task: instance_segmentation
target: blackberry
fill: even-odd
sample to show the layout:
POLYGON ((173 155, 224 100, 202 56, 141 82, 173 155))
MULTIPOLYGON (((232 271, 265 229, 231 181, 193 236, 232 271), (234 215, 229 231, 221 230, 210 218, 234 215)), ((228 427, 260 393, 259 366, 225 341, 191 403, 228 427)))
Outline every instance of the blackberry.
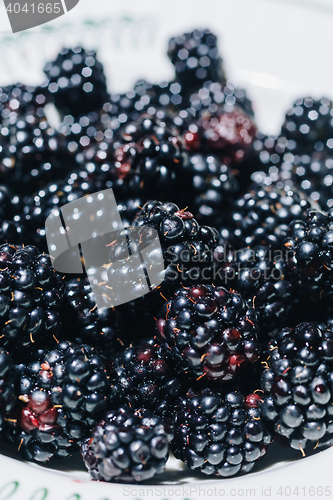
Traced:
POLYGON ((81 47, 77 47, 72 49, 64 48, 57 56, 55 60, 46 64, 44 71, 47 77, 47 81, 45 85, 55 105, 62 114, 70 114, 77 116, 87 112, 99 110, 107 100, 108 96, 105 77, 102 64, 98 60, 94 51, 86 51, 81 47))
POLYGON ((169 421, 175 398, 180 395, 182 387, 182 381, 180 377, 176 375, 165 357, 158 344, 154 343, 154 339, 142 341, 137 347, 128 347, 115 361, 115 369, 117 376, 117 383, 126 400, 133 409, 138 409, 143 408, 151 410, 157 415, 163 417, 164 421, 169 421))
POLYGON ((64 321, 66 325, 66 338, 72 338, 75 343, 80 339, 104 353, 113 354, 121 350, 127 339, 125 339, 126 334, 123 327, 123 320, 120 313, 116 310, 111 308, 103 309, 96 307, 95 299, 93 294, 87 277, 82 278, 71 278, 66 281, 64 294, 66 306, 63 311, 64 321))
POLYGON ((19 399, 21 404, 15 419, 8 420, 7 439, 21 443, 20 450, 25 458, 42 462, 49 460, 53 457, 60 458, 66 458, 74 452, 78 450, 78 446, 88 437, 92 429, 107 409, 117 401, 117 395, 115 387, 112 383, 114 375, 112 365, 106 357, 96 354, 92 347, 83 344, 79 346, 69 342, 60 342, 55 349, 48 351, 28 365, 19 365, 17 369, 19 373, 19 399))
POLYGON ((15 380, 14 367, 14 363, 10 354, 4 349, 0 347, 0 435, 3 429, 5 416, 14 409, 16 402, 15 380))
POLYGON ((146 197, 146 202, 153 197, 165 200, 171 196, 176 200, 184 174, 184 169, 188 163, 188 154, 185 150, 184 144, 178 131, 175 127, 168 124, 167 120, 163 120, 143 114, 138 122, 130 123, 126 126, 119 140, 114 143, 115 159, 117 170, 131 190, 138 195, 146 197))
POLYGON ((64 285, 62 277, 53 270, 49 255, 41 253, 36 247, 30 246, 23 247, 5 244, 0 246, 0 296, 1 346, 5 347, 18 354, 27 356, 30 350, 34 350, 46 342, 50 345, 54 342, 61 328, 61 323, 59 311, 62 302, 64 285))
POLYGON ((224 79, 224 71, 222 66, 222 62, 217 45, 217 38, 209 29, 203 30, 194 30, 193 32, 184 34, 170 39, 168 47, 168 56, 175 68, 176 77, 187 93, 199 89, 205 81, 209 80, 213 82, 222 82, 224 79))
POLYGON ((221 105, 225 104, 230 107, 232 107, 236 105, 243 109, 249 115, 254 116, 254 113, 251 100, 247 96, 245 90, 237 87, 230 79, 225 85, 221 83, 217 82, 206 81, 202 88, 190 95, 188 105, 189 107, 188 112, 195 116, 199 112, 206 109, 213 113, 218 110, 221 105))
POLYGON ((212 155, 205 156, 200 154, 191 155, 188 169, 191 174, 194 200, 191 200, 191 208, 193 208, 194 214, 199 223, 208 224, 212 223, 218 227, 221 227, 225 219, 225 215, 233 201, 239 193, 240 189, 239 183, 237 177, 231 167, 220 162, 218 158, 212 155))
POLYGON ((115 410, 108 412, 95 428, 90 439, 82 446, 81 453, 85 464, 93 480, 99 480, 128 483, 145 481, 162 472, 168 459, 169 443, 172 437, 169 430, 161 418, 157 417, 148 410, 144 409, 134 411, 129 407, 123 406, 115 410))
POLYGON ((332 211, 325 213, 315 210, 309 210, 302 218, 292 221, 289 226, 287 236, 284 241, 284 246, 285 250, 288 255, 288 265, 291 275, 297 283, 299 295, 310 295, 314 300, 318 300, 322 298, 329 297, 331 293, 332 271, 332 254, 331 250, 333 238, 332 211))
POLYGON ((175 365, 177 370, 186 372, 189 377, 200 378, 204 377, 210 381, 226 382, 234 379, 248 363, 254 362, 258 359, 260 351, 256 314, 254 310, 250 308, 240 294, 222 287, 198 284, 187 288, 181 288, 176 291, 166 306, 166 314, 156 321, 157 334, 163 348, 175 365))
POLYGON ((242 170, 242 179, 246 182, 246 175, 252 166, 247 164, 245 160, 249 156, 255 136, 256 131, 256 127, 251 117, 240 108, 236 106, 230 109, 226 106, 220 106, 217 111, 211 112, 207 110, 202 111, 197 118, 188 128, 184 133, 184 137, 187 148, 190 152, 204 152, 208 154, 213 154, 219 157, 222 162, 226 164, 242 170))
POLYGON ((12 188, 18 193, 31 194, 38 188, 53 180, 61 177, 70 169, 73 162, 60 139, 60 135, 52 128, 44 117, 40 118, 33 114, 25 114, 20 117, 13 113, 4 121, 1 130, 1 134, 4 139, 3 147, 0 153, 0 178, 3 183, 12 188))
POLYGON ((254 183, 246 194, 236 201, 230 217, 231 221, 228 225, 234 233, 232 243, 237 248, 259 244, 268 244, 276 248, 280 248, 283 240, 286 237, 289 223, 298 218, 305 212, 313 206, 310 200, 299 190, 295 188, 292 184, 282 182, 273 184, 268 186, 254 183))
POLYGON ((164 287, 175 286, 181 282, 192 282, 200 278, 200 269, 212 263, 212 252, 217 242, 217 232, 214 228, 207 226, 200 226, 191 212, 184 210, 180 210, 178 206, 173 203, 163 203, 159 201, 152 201, 145 204, 133 222, 133 227, 139 229, 142 234, 149 235, 149 227, 154 228, 157 232, 159 236, 165 264, 164 287))
POLYGON ((296 147, 309 151, 314 148, 320 150, 326 145, 330 148, 330 143, 327 144, 327 140, 333 142, 330 128, 330 124, 332 107, 332 102, 328 99, 324 97, 319 100, 315 100, 310 97, 305 97, 296 100, 286 114, 285 120, 280 133, 288 139, 292 140, 296 143, 296 147))
POLYGON ((284 328, 270 344, 270 349, 266 364, 266 370, 262 373, 261 386, 264 392, 260 406, 263 418, 273 423, 275 432, 287 438, 291 447, 303 452, 306 446, 315 445, 333 432, 332 385, 333 338, 331 331, 323 331, 314 323, 300 323, 294 328, 284 328))
POLYGON ((239 390, 222 393, 208 388, 202 389, 193 388, 177 403, 174 420, 175 436, 171 444, 171 448, 176 458, 183 460, 190 469, 201 472, 207 475, 215 475, 226 478, 238 474, 247 473, 251 471, 258 460, 265 455, 267 447, 271 441, 271 435, 261 417, 258 394, 245 392, 244 394, 239 390))

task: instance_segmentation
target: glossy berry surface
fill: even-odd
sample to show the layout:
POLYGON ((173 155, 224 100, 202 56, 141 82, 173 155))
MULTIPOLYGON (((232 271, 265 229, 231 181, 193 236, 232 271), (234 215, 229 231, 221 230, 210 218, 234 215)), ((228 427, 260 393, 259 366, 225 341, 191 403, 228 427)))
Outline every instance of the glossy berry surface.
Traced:
POLYGON ((115 360, 115 368, 119 390, 133 409, 147 408, 163 418, 170 418, 170 413, 174 405, 174 399, 179 396, 182 388, 182 379, 174 371, 172 366, 166 358, 163 352, 153 339, 143 341, 137 346, 128 348, 115 360))
POLYGON ((41 253, 36 247, 30 246, 21 247, 5 244, 0 246, 0 315, 2 334, 0 341, 1 345, 9 348, 14 352, 19 352, 23 347, 27 351, 41 346, 42 342, 53 344, 61 328, 61 321, 59 312, 63 298, 63 279, 52 267, 49 255, 41 253))
POLYGON ((180 36, 169 39, 168 56, 175 67, 176 77, 184 87, 186 89, 191 89, 200 88, 202 82, 209 80, 215 82, 220 82, 224 79, 224 74, 222 66, 222 60, 219 53, 216 36, 207 29, 203 30, 196 30, 190 33, 186 33, 180 36))
POLYGON ((66 114, 71 113, 76 116, 83 113, 100 109, 107 98, 107 94, 106 81, 102 64, 97 60, 95 51, 87 51, 80 47, 72 49, 64 48, 57 56, 55 60, 46 64, 44 70, 48 80, 45 85, 50 95, 56 106, 62 114, 66 114))

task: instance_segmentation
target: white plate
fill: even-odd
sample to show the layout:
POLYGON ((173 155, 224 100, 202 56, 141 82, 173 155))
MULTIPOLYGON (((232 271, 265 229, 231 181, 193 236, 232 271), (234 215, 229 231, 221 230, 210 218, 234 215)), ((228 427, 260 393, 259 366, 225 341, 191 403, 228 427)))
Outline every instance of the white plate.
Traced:
MULTIPOLYGON (((2 2, 0 8, 0 64, 1 70, 0 85, 19 81, 38 84, 43 77, 42 69, 45 61, 54 57, 61 46, 82 44, 86 47, 97 49, 106 71, 111 91, 125 91, 140 77, 155 82, 172 78, 172 67, 166 56, 166 45, 169 37, 197 27, 208 27, 219 36, 220 46, 228 73, 238 83, 245 86, 254 102, 259 127, 267 133, 278 133, 286 109, 295 97, 307 95, 333 97, 333 67, 330 56, 333 45, 333 7, 330 0, 313 1, 223 0, 170 0, 162 3, 155 0, 128 0, 122 5, 112 0, 81 0, 78 6, 67 15, 44 26, 14 35, 9 32, 9 24, 2 2)), ((333 497, 332 448, 305 458, 299 452, 283 448, 278 444, 271 445, 266 456, 258 463, 254 473, 233 479, 212 479, 190 472, 178 460, 171 459, 164 475, 144 486, 97 483, 90 481, 79 455, 58 465, 42 466, 21 461, 18 455, 0 441, 0 500, 98 500, 159 498, 164 499, 243 498, 278 498, 309 499, 319 496, 328 498, 333 497)))

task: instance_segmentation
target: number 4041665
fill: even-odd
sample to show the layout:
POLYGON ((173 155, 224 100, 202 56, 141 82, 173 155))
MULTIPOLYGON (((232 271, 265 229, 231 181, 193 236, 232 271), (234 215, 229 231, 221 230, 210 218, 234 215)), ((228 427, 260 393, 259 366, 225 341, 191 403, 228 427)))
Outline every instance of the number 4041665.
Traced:
POLYGON ((21 4, 17 2, 15 3, 10 3, 6 8, 7 12, 12 13, 33 13, 37 13, 41 14, 45 12, 49 14, 51 13, 60 14, 61 12, 61 3, 31 3, 21 4))

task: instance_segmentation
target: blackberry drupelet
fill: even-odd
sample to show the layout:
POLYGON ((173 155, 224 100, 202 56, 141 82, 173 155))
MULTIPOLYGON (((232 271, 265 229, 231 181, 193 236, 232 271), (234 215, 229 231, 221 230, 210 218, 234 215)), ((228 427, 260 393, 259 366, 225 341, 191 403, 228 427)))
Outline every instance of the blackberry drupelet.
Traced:
POLYGON ((297 218, 301 217, 302 213, 311 208, 313 205, 306 195, 289 183, 274 183, 268 186, 260 184, 254 183, 246 194, 236 201, 231 214, 229 225, 234 234, 232 243, 237 248, 259 244, 268 244, 276 248, 280 248, 283 240, 286 237, 289 223, 297 218))
POLYGON ((133 227, 140 229, 140 233, 149 235, 149 227, 154 228, 157 232, 159 236, 165 264, 165 273, 162 288, 176 286, 180 283, 190 283, 200 279, 200 269, 213 263, 212 252, 217 242, 217 232, 213 227, 205 226, 200 226, 191 212, 184 210, 180 210, 178 206, 172 203, 156 201, 152 201, 145 204, 133 222, 133 227))
POLYGON ((227 216, 225 215, 230 212, 230 207, 235 198, 239 195, 240 187, 237 177, 231 167, 220 162, 218 158, 212 155, 205 156, 200 154, 195 154, 190 157, 190 161, 187 169, 190 173, 192 178, 193 198, 191 201, 191 207, 198 222, 202 224, 213 224, 217 227, 221 227, 227 216))
POLYGON ((72 49, 64 48, 58 55, 55 60, 46 64, 44 71, 48 79, 45 85, 54 104, 63 115, 70 114, 77 116, 87 112, 99 110, 107 100, 108 96, 105 77, 102 64, 98 60, 94 51, 86 51, 81 47, 77 47, 72 49))
POLYGON ((193 388, 177 403, 174 420, 175 436, 171 444, 171 448, 176 458, 183 460, 190 469, 201 472, 207 475, 216 475, 224 478, 250 472, 258 460, 265 455, 267 447, 271 441, 271 435, 261 417, 259 405, 260 397, 255 393, 242 392, 238 390, 223 393, 207 388, 201 389, 193 388))
POLYGON ((0 179, 7 186, 13 188, 16 193, 31 194, 52 180, 59 179, 72 169, 75 164, 64 144, 61 140, 60 134, 51 127, 44 116, 39 117, 34 114, 24 114, 19 116, 15 113, 11 113, 8 119, 2 122, 1 135, 4 140, 0 155, 0 179))
POLYGON ((115 375, 110 361, 102 355, 98 355, 92 347, 82 344, 81 346, 68 342, 60 342, 55 349, 48 351, 37 358, 29 365, 19 365, 17 368, 20 380, 19 391, 20 408, 16 413, 16 424, 14 417, 8 421, 6 430, 7 438, 14 442, 21 443, 20 450, 25 458, 43 462, 53 457, 66 458, 74 452, 78 450, 78 446, 88 437, 91 431, 108 408, 114 406, 119 399, 116 389, 112 382, 115 375))
POLYGON ((6 244, 0 246, 0 314, 1 334, 0 345, 9 349, 18 356, 26 356, 41 346, 46 342, 49 347, 53 344, 61 328, 61 323, 59 311, 63 300, 64 285, 62 276, 54 271, 48 254, 42 254, 35 246, 17 246, 6 244))
POLYGON ((332 210, 326 213, 315 210, 310 210, 305 213, 302 218, 292 221, 289 226, 287 236, 284 241, 284 248, 289 257, 288 262, 288 266, 292 277, 296 282, 299 295, 309 295, 314 301, 331 297, 331 285, 333 276, 332 271, 333 266, 332 257, 333 227, 333 214, 332 210))
POLYGON ((249 363, 253 363, 258 359, 260 352, 260 345, 258 339, 258 330, 256 314, 253 308, 249 307, 246 301, 240 294, 222 287, 216 287, 209 285, 198 284, 190 287, 178 289, 167 304, 156 323, 157 335, 166 354, 174 364, 177 371, 186 373, 189 378, 203 378, 221 383, 234 380, 236 375, 249 363))
POLYGON ((123 326, 123 319, 117 310, 110 308, 105 309, 97 308, 88 278, 84 277, 82 278, 71 278, 66 281, 64 295, 66 305, 62 313, 66 331, 66 338, 71 339, 75 342, 80 343, 79 340, 95 347, 98 351, 111 356, 120 351, 128 341, 128 335, 123 326))
POLYGON ((115 369, 117 376, 117 383, 119 387, 119 392, 123 393, 126 400, 130 405, 132 409, 137 409, 144 408, 152 411, 166 421, 170 420, 173 406, 175 398, 179 396, 184 382, 173 370, 160 347, 152 338, 141 342, 137 347, 130 347, 124 350, 121 356, 115 360, 115 369))
POLYGON ((328 434, 333 434, 332 384, 333 341, 332 332, 321 330, 316 323, 300 323, 294 328, 284 328, 270 344, 270 349, 266 364, 266 370, 262 373, 261 386, 264 392, 260 406, 263 419, 273 423, 275 432, 287 438, 289 443, 292 448, 302 451, 308 446, 316 447, 319 440, 325 440, 328 434))
POLYGON ((169 443, 172 438, 172 434, 161 418, 157 417, 147 409, 140 409, 135 411, 126 405, 107 413, 94 430, 91 437, 81 446, 81 453, 85 464, 90 474, 94 480, 102 480, 110 482, 121 482, 126 483, 146 481, 164 470, 169 455, 169 443))
POLYGON ((170 39, 168 47, 168 56, 175 68, 176 77, 182 85, 185 92, 190 93, 200 88, 203 82, 209 80, 213 82, 223 82, 225 77, 221 59, 217 45, 217 37, 207 29, 204 30, 194 30, 193 32, 184 34, 170 39))
POLYGON ((4 420, 7 414, 15 409, 16 399, 15 380, 14 363, 11 356, 4 348, 0 348, 0 435, 2 431, 4 426, 4 420))

